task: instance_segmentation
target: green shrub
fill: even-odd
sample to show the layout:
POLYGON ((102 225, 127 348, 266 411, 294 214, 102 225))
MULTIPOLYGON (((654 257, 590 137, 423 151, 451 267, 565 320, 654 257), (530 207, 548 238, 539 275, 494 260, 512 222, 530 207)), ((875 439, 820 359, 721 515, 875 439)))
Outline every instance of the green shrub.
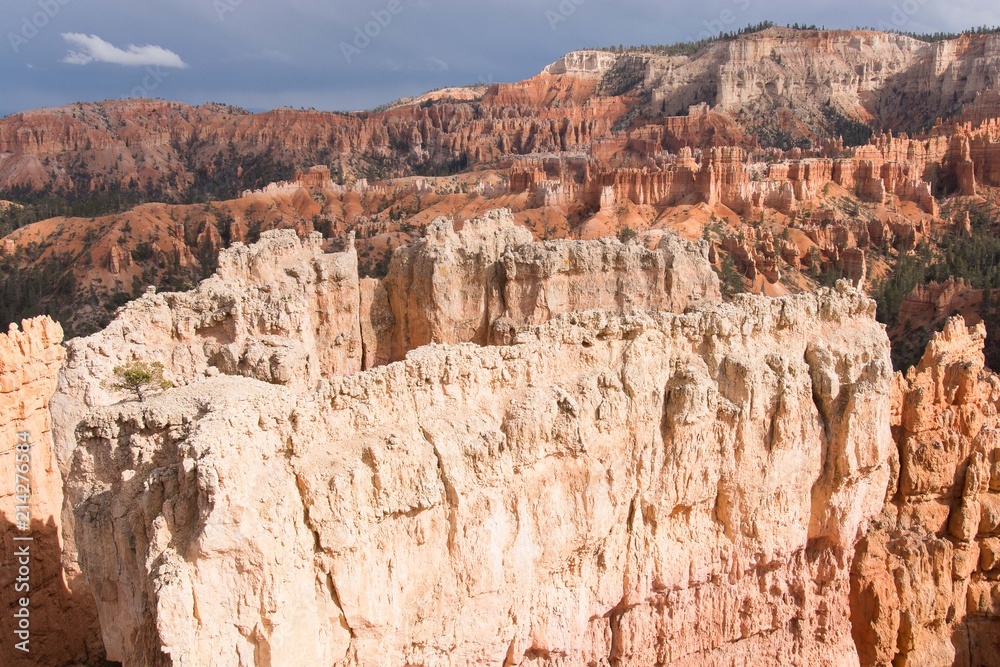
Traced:
POLYGON ((148 362, 135 361, 124 365, 116 366, 113 370, 114 377, 107 385, 113 390, 130 392, 135 394, 138 400, 143 401, 149 392, 172 388, 173 384, 164 379, 164 365, 159 362, 146 363, 148 362))

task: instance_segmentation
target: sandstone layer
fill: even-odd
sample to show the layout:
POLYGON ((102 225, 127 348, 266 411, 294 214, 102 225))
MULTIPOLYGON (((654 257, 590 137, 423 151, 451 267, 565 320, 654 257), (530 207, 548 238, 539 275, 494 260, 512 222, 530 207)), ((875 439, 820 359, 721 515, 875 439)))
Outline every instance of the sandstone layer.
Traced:
POLYGON ((511 346, 431 345, 411 352, 403 362, 325 381, 307 395, 244 378, 212 377, 141 403, 125 403, 94 410, 83 420, 67 486, 75 511, 80 560, 97 595, 108 655, 126 665, 467 664, 849 664, 858 662, 848 612, 850 562, 859 533, 881 509, 890 472, 891 369, 887 342, 869 300, 846 287, 776 300, 744 296, 731 305, 705 305, 686 314, 624 315, 595 311, 566 315, 521 330, 511 346))

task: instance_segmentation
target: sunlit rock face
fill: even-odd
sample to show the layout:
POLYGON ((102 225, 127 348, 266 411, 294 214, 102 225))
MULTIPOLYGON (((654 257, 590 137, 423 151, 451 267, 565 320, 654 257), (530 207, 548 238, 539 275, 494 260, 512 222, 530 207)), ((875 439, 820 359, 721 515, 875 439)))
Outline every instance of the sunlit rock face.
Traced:
POLYGON ((236 376, 210 378, 148 400, 95 409, 81 423, 67 489, 76 513, 80 561, 98 595, 108 654, 127 665, 406 664, 857 664, 849 617, 850 567, 858 534, 882 507, 890 475, 891 368, 886 338, 866 298, 846 289, 772 300, 752 296, 679 314, 574 313, 521 329, 509 346, 433 345, 411 352, 403 362, 321 382, 311 394, 236 376))

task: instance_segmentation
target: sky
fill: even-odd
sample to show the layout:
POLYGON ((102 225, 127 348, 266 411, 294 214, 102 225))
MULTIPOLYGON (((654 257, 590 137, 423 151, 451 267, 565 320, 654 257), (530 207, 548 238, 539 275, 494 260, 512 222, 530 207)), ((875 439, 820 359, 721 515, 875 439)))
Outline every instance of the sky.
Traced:
POLYGON ((454 0, 129 0, 3 0, 0 15, 0 115, 82 101, 144 97, 177 100, 193 104, 223 102, 255 111, 286 107, 344 111, 365 109, 444 86, 516 81, 528 78, 569 51, 588 47, 621 44, 665 44, 698 39, 766 20, 841 28, 868 26, 916 32, 957 31, 971 26, 1000 24, 997 0, 837 0, 833 1, 763 0, 454 0))

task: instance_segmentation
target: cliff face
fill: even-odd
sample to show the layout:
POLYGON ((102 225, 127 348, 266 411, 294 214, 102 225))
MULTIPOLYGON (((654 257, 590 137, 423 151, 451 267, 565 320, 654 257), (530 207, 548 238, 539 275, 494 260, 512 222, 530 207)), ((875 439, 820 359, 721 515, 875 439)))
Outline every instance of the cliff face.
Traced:
POLYGON ((866 31, 796 31, 777 28, 732 40, 718 42, 693 58, 652 58, 648 68, 647 82, 653 90, 653 105, 659 105, 672 114, 681 115, 688 105, 704 103, 736 115, 748 112, 754 123, 771 123, 775 120, 763 118, 766 109, 795 108, 788 116, 787 129, 797 134, 803 131, 803 122, 816 121, 827 104, 852 116, 877 116, 879 111, 869 103, 896 80, 913 76, 913 70, 930 57, 932 46, 904 36, 866 31))
POLYGON ((796 30, 777 28, 731 40, 718 42, 691 58, 658 56, 648 60, 645 82, 652 90, 652 106, 673 115, 682 115, 691 104, 706 104, 740 117, 752 127, 776 123, 795 136, 809 136, 808 125, 822 124, 825 105, 852 118, 873 122, 876 127, 912 131, 932 125, 937 118, 947 118, 964 111, 971 118, 983 119, 993 110, 986 93, 996 88, 993 72, 1000 61, 1000 35, 968 35, 931 44, 902 35, 861 30, 854 31, 796 30), (783 109, 782 119, 766 118, 767 110, 783 109))
MULTIPOLYGON (((223 252, 218 274, 189 294, 149 294, 125 308, 106 332, 70 342, 52 406, 56 467, 50 466, 52 552, 58 552, 60 474, 65 481, 64 572, 86 574, 54 615, 76 630, 52 664, 95 658, 92 596, 108 657, 126 665, 433 664, 658 664, 981 665, 1000 651, 999 378, 983 369, 983 331, 950 322, 909 375, 892 377, 888 340, 869 300, 844 284, 818 294, 772 299, 744 296, 724 305, 704 247, 655 233, 626 244, 613 240, 536 243, 501 210, 465 223, 437 220, 424 240, 395 254, 387 280, 358 277, 356 252, 324 253, 316 237, 303 242, 291 231, 265 233, 260 243, 223 252), (122 402, 103 385, 115 365, 134 359, 161 361, 178 387, 141 403, 122 402)), ((5 413, 24 411, 46 437, 44 401, 61 358, 57 327, 44 320, 10 336, 3 358, 5 413)))
POLYGON ((515 332, 527 324, 540 324, 559 314, 597 309, 619 312, 682 312, 690 302, 721 299, 718 280, 707 261, 707 248, 684 242, 669 233, 644 237, 656 247, 649 249, 637 243, 623 244, 617 240, 533 242, 530 231, 514 225, 509 211, 494 211, 456 231, 452 222, 443 219, 431 224, 424 239, 395 253, 385 282, 395 322, 391 359, 401 360, 409 350, 431 343, 473 342, 481 345, 509 342, 515 332))
POLYGON ((127 305, 107 329, 88 338, 77 338, 67 343, 67 362, 60 375, 58 389, 52 400, 56 449, 65 470, 75 444, 74 428, 87 409, 121 400, 124 395, 105 386, 116 366, 138 360, 164 363, 168 380, 180 385, 218 373, 241 375, 288 386, 297 393, 312 390, 321 377, 360 371, 363 354, 359 314, 361 299, 355 251, 327 254, 322 251, 318 235, 301 242, 293 231, 264 233, 261 242, 252 246, 237 245, 220 256, 219 272, 192 292, 149 294, 127 305))
POLYGON ((98 594, 109 655, 127 665, 406 664, 744 664, 847 664, 858 661, 847 611, 850 557, 860 529, 881 509, 889 476, 891 380, 888 346, 869 301, 852 291, 777 299, 749 298, 680 315, 572 314, 521 331, 512 347, 433 346, 414 351, 405 362, 330 380, 306 396, 244 378, 217 377, 170 392, 143 405, 123 404, 94 411, 82 422, 68 487, 76 513, 81 562, 98 594))
POLYGON ((237 245, 221 254, 218 273, 191 292, 148 294, 127 305, 104 332, 68 342, 68 357, 52 407, 57 419, 56 446, 64 468, 75 444, 74 427, 89 408, 110 404, 124 396, 103 386, 115 366, 139 359, 164 363, 169 380, 181 385, 218 373, 243 376, 285 386, 299 394, 313 390, 320 379, 347 374, 402 358, 410 351, 428 343, 503 343, 525 324, 540 323, 562 313, 598 307, 623 314, 639 310, 683 311, 690 302, 720 300, 719 283, 705 256, 707 249, 666 235, 653 250, 615 240, 535 244, 529 231, 515 225, 510 211, 495 211, 460 225, 443 218, 431 224, 427 238, 395 253, 386 280, 359 279, 357 254, 352 244, 344 253, 324 253, 318 234, 301 241, 292 230, 265 232, 259 244, 237 245), (632 293, 642 287, 644 300, 632 293))
POLYGON ((967 328, 961 318, 955 318, 931 341, 920 364, 904 376, 898 374, 893 385, 893 429, 898 451, 897 472, 883 513, 859 545, 852 582, 852 614, 862 665, 968 666, 993 664, 1000 653, 1000 424, 996 411, 1000 401, 1000 378, 983 368, 984 327, 967 328))
POLYGON ((609 71, 618 59, 616 55, 606 51, 585 50, 572 52, 543 69, 543 73, 551 75, 574 74, 585 76, 601 77, 609 71))
POLYGON ((3 665, 68 665, 80 660, 97 660, 102 652, 94 600, 80 591, 79 572, 63 571, 61 559, 63 487, 54 452, 48 403, 56 387, 57 375, 66 355, 61 345, 63 330, 47 317, 24 321, 21 330, 13 326, 7 335, 0 334, 0 460, 4 478, 0 479, 0 584, 0 630, 5 638, 0 648, 3 665), (19 625, 13 614, 22 609, 19 599, 29 598, 30 636, 14 638, 19 625), (17 650, 14 646, 27 638, 28 653, 17 650), (30 444, 26 461, 18 443, 30 444), (26 546, 29 552, 26 560, 18 553, 26 546), (30 542, 14 541, 18 536, 31 538, 30 542), (20 572, 22 565, 27 567, 27 577, 20 572))

